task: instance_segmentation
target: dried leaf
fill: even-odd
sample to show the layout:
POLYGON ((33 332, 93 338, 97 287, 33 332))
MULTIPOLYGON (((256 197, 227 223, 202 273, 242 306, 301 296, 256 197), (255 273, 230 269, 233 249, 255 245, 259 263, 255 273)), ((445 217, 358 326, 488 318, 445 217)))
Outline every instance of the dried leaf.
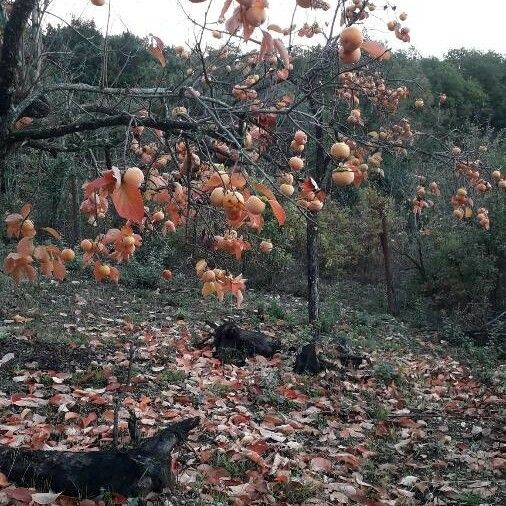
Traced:
POLYGON ((59 240, 61 239, 61 234, 58 233, 54 228, 50 227, 43 227, 42 230, 46 232, 54 238, 54 239, 59 240))
POLYGON ((286 69, 288 69, 290 64, 290 59, 288 51, 283 42, 281 39, 275 39, 274 41, 274 45, 282 61, 285 68, 286 69))
POLYGON ((20 213, 23 217, 25 219, 27 218, 31 211, 32 207, 33 206, 29 203, 25 203, 22 207, 20 211, 20 213))
POLYGON ((150 45, 148 49, 151 55, 159 62, 162 67, 166 67, 166 59, 164 53, 165 46, 162 40, 158 36, 151 35, 151 36, 155 44, 150 45))
POLYGON ((48 505, 53 504, 56 500, 61 494, 62 493, 35 493, 31 495, 32 500, 37 504, 44 505, 48 505))

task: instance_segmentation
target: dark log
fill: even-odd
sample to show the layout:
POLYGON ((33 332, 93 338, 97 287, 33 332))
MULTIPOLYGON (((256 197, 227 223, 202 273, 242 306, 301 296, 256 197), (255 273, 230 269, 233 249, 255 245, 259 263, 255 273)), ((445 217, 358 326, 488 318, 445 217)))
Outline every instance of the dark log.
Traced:
POLYGON ((265 357, 270 358, 281 349, 281 342, 278 340, 260 332, 242 329, 233 323, 226 323, 219 326, 214 333, 214 343, 215 349, 214 356, 228 363, 234 363, 241 366, 244 365, 246 358, 256 355, 261 355, 265 357))
POLYGON ((108 450, 92 452, 47 451, 30 450, 21 448, 0 447, 0 471, 6 475, 8 479, 18 486, 33 487, 41 491, 49 490, 70 496, 84 498, 94 498, 105 492, 113 492, 126 497, 144 497, 150 492, 160 492, 171 485, 172 481, 168 458, 173 448, 187 437, 188 433, 200 423, 197 417, 174 423, 154 436, 145 440, 138 448, 127 450, 108 450))

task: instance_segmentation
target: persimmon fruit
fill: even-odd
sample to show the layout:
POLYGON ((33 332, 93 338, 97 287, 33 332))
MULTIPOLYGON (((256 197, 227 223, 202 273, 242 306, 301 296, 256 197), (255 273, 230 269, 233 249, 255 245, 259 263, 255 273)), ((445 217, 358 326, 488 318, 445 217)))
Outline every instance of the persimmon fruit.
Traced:
POLYGON ((342 142, 337 142, 332 145, 331 150, 331 156, 335 159, 345 160, 346 159, 350 156, 350 148, 346 143, 342 142))
POLYGON ((291 157, 289 161, 289 165, 292 170, 297 172, 301 170, 304 166, 304 161, 301 157, 293 156, 295 157, 291 157))
POLYGON ((352 171, 348 170, 344 170, 336 169, 332 174, 332 179, 335 184, 339 187, 344 187, 349 185, 353 183, 355 175, 352 171))
POLYGON ((245 207, 250 213, 255 215, 259 215, 263 213, 265 209, 265 203, 258 197, 254 195, 253 195, 248 198, 248 199, 245 204, 245 207))
POLYGON ((217 187, 211 192, 210 196, 210 200, 212 204, 216 207, 222 207, 225 194, 225 190, 221 187, 217 187))
POLYGON ((290 184, 284 183, 280 185, 279 189, 282 194, 287 197, 291 197, 293 194, 295 190, 294 186, 290 184))
POLYGON ((88 239, 85 239, 80 242, 80 247, 84 252, 88 252, 92 250, 93 248, 93 242, 88 239))
POLYGON ((105 264, 103 264, 99 266, 98 270, 98 274, 102 277, 108 277, 110 274, 110 270, 111 272, 110 266, 105 264))
POLYGON ((140 187, 144 180, 144 173, 139 168, 135 167, 129 167, 125 172, 123 176, 123 183, 129 185, 129 186, 140 187))
POLYGON ((340 40, 341 46, 345 52, 350 52, 354 51, 359 48, 362 44, 364 40, 363 34, 361 30, 353 26, 345 28, 340 35, 340 40))
POLYGON ((69 262, 73 261, 75 257, 75 252, 71 249, 67 248, 62 250, 61 255, 62 260, 69 262))

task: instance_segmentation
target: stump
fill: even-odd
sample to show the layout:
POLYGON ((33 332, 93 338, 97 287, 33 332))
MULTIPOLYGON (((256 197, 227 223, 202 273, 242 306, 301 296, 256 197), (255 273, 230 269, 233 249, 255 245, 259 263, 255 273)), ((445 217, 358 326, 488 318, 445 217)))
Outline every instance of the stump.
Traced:
POLYGON ((364 355, 357 355, 352 352, 344 336, 335 336, 330 343, 326 344, 325 357, 321 352, 316 340, 310 343, 303 345, 296 357, 293 371, 299 374, 307 373, 312 374, 317 374, 326 369, 335 369, 337 361, 345 367, 351 366, 354 368, 358 368, 366 358, 364 355))
POLYGON ((150 492, 160 492, 172 484, 168 459, 173 448, 187 437, 189 432, 199 424, 199 418, 195 417, 174 423, 154 436, 143 441, 137 448, 126 450, 108 450, 92 452, 50 451, 5 447, 0 447, 0 471, 6 475, 9 480, 18 486, 33 487, 38 490, 60 492, 69 496, 84 498, 94 498, 106 492, 112 492, 127 497, 144 497, 150 492))

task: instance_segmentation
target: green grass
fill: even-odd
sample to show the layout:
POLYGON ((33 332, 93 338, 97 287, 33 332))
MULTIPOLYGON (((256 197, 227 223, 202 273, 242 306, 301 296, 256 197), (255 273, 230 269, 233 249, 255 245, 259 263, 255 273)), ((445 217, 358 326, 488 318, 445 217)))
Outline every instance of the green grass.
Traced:
POLYGON ((458 500, 459 504, 467 506, 478 506, 484 502, 484 499, 479 496, 475 494, 470 494, 462 495, 458 500))
POLYGON ((301 483, 292 481, 287 483, 283 483, 278 490, 279 495, 285 496, 286 503, 293 504, 299 504, 309 499, 316 498, 319 494, 318 488, 311 484, 301 483))
POLYGON ((247 472, 255 468, 256 466, 251 460, 247 459, 232 460, 226 453, 217 452, 215 455, 212 462, 215 467, 220 467, 226 470, 232 477, 239 478, 244 478, 247 472))
POLYGON ((214 383, 207 386, 207 390, 213 394, 219 396, 225 396, 234 391, 234 388, 228 385, 226 385, 218 383, 214 383))
POLYGON ((187 374, 183 371, 179 370, 167 370, 162 372, 160 376, 160 380, 162 383, 173 384, 182 384, 187 377, 187 374))
POLYGON ((381 362, 376 364, 373 370, 373 375, 375 379, 383 383, 387 386, 393 382, 399 385, 401 378, 400 374, 394 366, 387 362, 381 362))

